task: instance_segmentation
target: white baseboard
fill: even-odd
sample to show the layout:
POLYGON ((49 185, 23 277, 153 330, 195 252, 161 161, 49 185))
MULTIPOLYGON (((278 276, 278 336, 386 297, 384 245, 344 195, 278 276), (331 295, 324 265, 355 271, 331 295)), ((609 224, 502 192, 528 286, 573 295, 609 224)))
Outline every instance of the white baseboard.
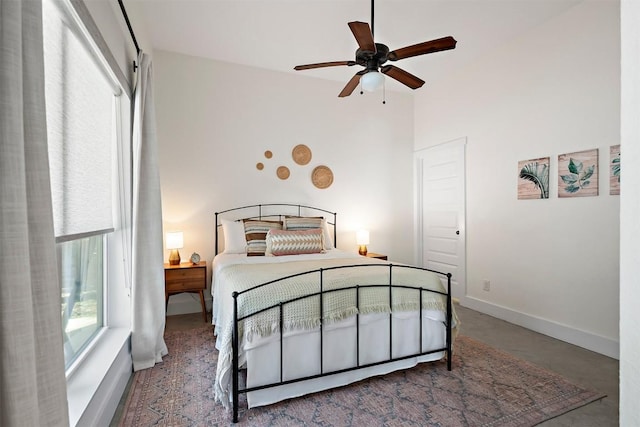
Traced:
POLYGON ((608 338, 577 329, 552 321, 527 314, 518 312, 508 308, 490 303, 476 298, 465 296, 460 299, 460 305, 523 327, 534 331, 566 342, 598 353, 619 360, 620 355, 618 342, 608 338))

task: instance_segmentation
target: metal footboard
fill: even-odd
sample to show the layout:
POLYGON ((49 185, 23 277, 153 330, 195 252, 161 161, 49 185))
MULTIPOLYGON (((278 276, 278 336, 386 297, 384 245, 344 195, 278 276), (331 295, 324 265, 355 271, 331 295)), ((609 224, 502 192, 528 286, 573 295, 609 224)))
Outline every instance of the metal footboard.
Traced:
POLYGON ((358 265, 339 266, 319 269, 296 274, 274 280, 240 292, 233 292, 233 320, 232 351, 233 423, 238 422, 239 394, 245 393, 356 370, 420 356, 445 351, 447 360, 447 369, 451 371, 452 349, 452 321, 451 274, 423 268, 403 265, 385 264, 356 264, 358 265), (393 312, 389 312, 388 316, 389 338, 389 354, 386 360, 370 363, 360 364, 360 297, 361 291, 370 288, 388 288, 389 298, 389 307, 393 307, 393 289, 405 289, 414 290, 419 293, 419 352, 394 358, 393 351, 393 312), (240 373, 239 358, 240 322, 264 312, 275 309, 279 310, 280 381, 269 384, 239 389, 239 377, 240 373), (320 373, 292 379, 285 380, 283 374, 283 342, 284 332, 283 311, 287 306, 303 299, 319 297, 319 306, 320 320, 319 327, 320 347, 320 373), (356 366, 348 368, 325 372, 323 357, 324 349, 323 330, 324 296, 336 292, 348 291, 355 290, 356 310, 356 319, 355 323, 356 333, 356 366), (319 273, 319 291, 301 296, 269 306, 243 316, 239 316, 238 303, 238 298, 242 295, 275 283, 298 276, 319 273), (423 293, 433 293, 442 295, 446 297, 446 334, 445 347, 423 352, 423 293), (331 270, 359 267, 389 267, 389 284, 365 284, 338 288, 324 289, 324 272, 331 270), (393 272, 397 269, 412 269, 421 270, 438 274, 447 278, 447 291, 443 292, 430 289, 393 283, 393 272))

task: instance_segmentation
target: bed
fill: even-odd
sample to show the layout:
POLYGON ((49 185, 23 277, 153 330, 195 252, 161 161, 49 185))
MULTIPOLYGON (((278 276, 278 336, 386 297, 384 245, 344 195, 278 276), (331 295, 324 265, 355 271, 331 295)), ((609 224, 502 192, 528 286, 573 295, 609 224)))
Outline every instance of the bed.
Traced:
POLYGON ((315 207, 287 204, 262 204, 230 209, 215 214, 215 257, 213 261, 212 296, 212 322, 215 326, 216 346, 219 352, 214 388, 216 401, 233 410, 233 421, 238 422, 239 395, 245 393, 250 408, 348 384, 370 377, 412 367, 419 363, 446 359, 447 369, 451 371, 451 352, 457 322, 451 299, 451 275, 411 266, 366 257, 336 249, 336 213, 315 207), (245 385, 240 387, 241 369, 246 369, 245 385))

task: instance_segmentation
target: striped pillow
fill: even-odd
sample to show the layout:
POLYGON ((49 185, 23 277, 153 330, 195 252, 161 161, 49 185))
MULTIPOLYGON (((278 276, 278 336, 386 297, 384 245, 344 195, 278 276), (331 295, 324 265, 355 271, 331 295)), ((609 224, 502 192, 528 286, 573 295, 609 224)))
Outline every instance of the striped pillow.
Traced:
POLYGON ((272 229, 268 231, 266 238, 266 255, 271 255, 275 256, 319 253, 323 252, 323 233, 321 228, 295 231, 285 230, 278 230, 272 229))
POLYGON ((245 237, 247 242, 247 256, 261 256, 265 255, 266 247, 266 236, 268 231, 273 229, 282 230, 282 223, 278 221, 248 220, 244 220, 245 237))
POLYGON ((300 217, 288 216, 284 218, 283 229, 288 230, 304 230, 320 228, 323 229, 324 249, 328 250, 333 248, 332 238, 329 232, 325 218, 321 217, 300 217))
POLYGON ((288 230, 305 230, 312 229, 323 228, 324 222, 324 218, 320 217, 285 217, 283 224, 283 229, 288 230))

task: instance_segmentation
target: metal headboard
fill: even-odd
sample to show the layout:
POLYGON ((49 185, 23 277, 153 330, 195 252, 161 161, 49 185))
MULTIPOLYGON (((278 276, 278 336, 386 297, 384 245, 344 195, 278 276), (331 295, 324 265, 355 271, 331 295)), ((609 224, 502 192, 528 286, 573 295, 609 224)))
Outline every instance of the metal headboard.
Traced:
POLYGON ((259 204, 243 206, 215 212, 215 255, 219 254, 219 227, 221 227, 220 218, 221 215, 229 214, 230 219, 234 220, 255 219, 263 220, 264 219, 273 219, 277 218, 280 220, 287 216, 326 216, 323 214, 327 214, 333 218, 325 218, 326 223, 333 227, 333 245, 337 247, 337 238, 336 225, 337 213, 331 211, 316 207, 297 204, 275 203, 269 204, 259 204))

